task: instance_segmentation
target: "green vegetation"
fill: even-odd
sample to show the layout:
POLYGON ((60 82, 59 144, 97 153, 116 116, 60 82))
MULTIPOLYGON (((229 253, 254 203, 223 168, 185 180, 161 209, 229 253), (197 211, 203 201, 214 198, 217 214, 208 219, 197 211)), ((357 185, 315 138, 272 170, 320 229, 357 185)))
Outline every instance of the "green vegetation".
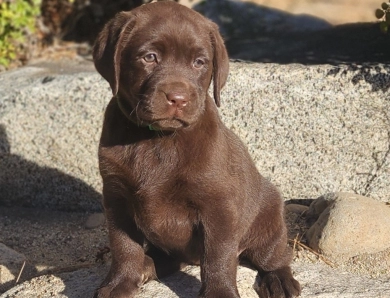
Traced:
POLYGON ((27 36, 35 32, 36 28, 36 21, 37 17, 40 13, 40 0, 0 0, 0 65, 7 67, 13 60, 18 59, 18 56, 23 49, 23 45, 26 41, 27 36))
POLYGON ((380 28, 382 32, 386 33, 389 31, 390 23, 390 2, 386 3, 385 2, 381 4, 381 8, 376 10, 375 13, 376 18, 379 20, 380 20, 380 28))

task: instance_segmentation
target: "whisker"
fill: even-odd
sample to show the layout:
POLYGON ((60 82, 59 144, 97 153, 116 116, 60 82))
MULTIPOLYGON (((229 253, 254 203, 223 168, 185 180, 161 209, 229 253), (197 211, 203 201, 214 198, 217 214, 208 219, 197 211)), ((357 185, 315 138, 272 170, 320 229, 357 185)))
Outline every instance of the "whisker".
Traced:
POLYGON ((175 129, 171 135, 172 140, 177 134, 177 129, 175 129))
POLYGON ((128 118, 131 119, 131 117, 135 111, 136 117, 137 119, 137 113, 136 112, 137 106, 129 113, 128 118))

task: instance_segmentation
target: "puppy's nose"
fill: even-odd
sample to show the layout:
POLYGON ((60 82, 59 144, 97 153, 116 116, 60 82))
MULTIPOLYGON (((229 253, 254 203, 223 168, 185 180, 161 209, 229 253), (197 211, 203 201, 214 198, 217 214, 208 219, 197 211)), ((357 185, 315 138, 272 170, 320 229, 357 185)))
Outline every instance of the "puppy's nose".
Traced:
POLYGON ((186 94, 180 93, 169 93, 167 94, 167 98, 169 105, 170 105, 177 108, 182 108, 186 106, 188 102, 188 98, 186 94))

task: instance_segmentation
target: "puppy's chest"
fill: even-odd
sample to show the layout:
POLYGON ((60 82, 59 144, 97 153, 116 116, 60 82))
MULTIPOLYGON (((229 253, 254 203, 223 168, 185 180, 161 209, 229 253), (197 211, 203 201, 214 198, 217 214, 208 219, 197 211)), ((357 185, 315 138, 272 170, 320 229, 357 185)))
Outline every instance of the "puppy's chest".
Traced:
POLYGON ((184 250, 193 237, 194 230, 197 225, 199 209, 195 204, 196 200, 192 191, 194 189, 192 182, 177 177, 170 179, 161 179, 157 178, 148 180, 144 183, 140 183, 134 195, 135 205, 137 206, 134 213, 137 224, 149 240, 156 245, 171 250, 184 250))
POLYGON ((165 198, 144 198, 139 209, 135 212, 134 216, 138 227, 142 230, 147 239, 155 245, 171 251, 185 251, 191 241, 197 233, 197 210, 190 208, 179 202, 174 203, 164 199, 165 198))
POLYGON ((145 146, 146 147, 133 148, 133 152, 129 155, 128 166, 131 173, 129 176, 132 187, 128 190, 133 193, 129 196, 133 200, 134 214, 137 224, 144 233, 147 238, 154 244, 169 250, 184 250, 193 237, 198 218, 198 209, 196 205, 196 195, 200 186, 195 183, 196 180, 195 175, 191 174, 191 168, 196 161, 190 161, 179 151, 174 148, 165 148, 145 146))
POLYGON ((203 172, 201 158, 205 156, 200 156, 202 153, 194 146, 189 149, 182 145, 181 142, 171 142, 167 141, 155 142, 149 141, 124 148, 123 157, 127 169, 129 173, 128 177, 134 185, 136 189, 141 188, 152 193, 161 190, 163 196, 166 192, 171 193, 174 191, 181 192, 186 189, 194 187, 199 175, 203 172))

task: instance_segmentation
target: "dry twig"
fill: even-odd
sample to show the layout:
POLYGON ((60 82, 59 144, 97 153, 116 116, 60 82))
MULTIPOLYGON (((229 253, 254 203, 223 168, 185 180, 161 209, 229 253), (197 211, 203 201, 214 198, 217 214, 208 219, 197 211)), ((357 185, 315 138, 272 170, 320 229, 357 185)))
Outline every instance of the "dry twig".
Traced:
POLYGON ((302 248, 317 256, 317 257, 328 265, 332 267, 335 267, 335 264, 329 260, 321 254, 315 251, 306 245, 304 244, 299 239, 298 241, 298 236, 300 234, 297 234, 297 236, 293 239, 289 239, 289 243, 293 243, 293 250, 294 252, 297 245, 302 248))
POLYGON ((25 266, 26 262, 27 261, 24 261, 20 270, 17 278, 15 282, 15 285, 19 282, 20 278, 25 266))

